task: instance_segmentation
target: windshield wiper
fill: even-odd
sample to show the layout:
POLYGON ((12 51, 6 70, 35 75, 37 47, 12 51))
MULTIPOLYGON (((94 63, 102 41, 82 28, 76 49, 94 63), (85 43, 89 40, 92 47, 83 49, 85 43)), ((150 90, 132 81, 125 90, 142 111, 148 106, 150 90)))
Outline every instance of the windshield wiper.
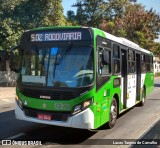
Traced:
POLYGON ((73 46, 73 45, 69 43, 68 47, 67 48, 64 53, 60 58, 55 64, 58 65, 62 62, 65 57, 69 52, 72 48, 73 46))

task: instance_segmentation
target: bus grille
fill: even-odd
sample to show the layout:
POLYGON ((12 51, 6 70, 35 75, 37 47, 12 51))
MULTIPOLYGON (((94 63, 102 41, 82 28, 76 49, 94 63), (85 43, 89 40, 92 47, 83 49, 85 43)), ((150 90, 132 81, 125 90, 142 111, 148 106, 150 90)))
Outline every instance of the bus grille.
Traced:
POLYGON ((70 100, 74 98, 78 97, 78 94, 74 92, 70 92, 58 91, 52 91, 36 90, 25 89, 21 91, 22 94, 28 97, 36 98, 40 98, 40 96, 50 96, 50 100, 70 100))
POLYGON ((36 118, 38 118, 38 114, 43 114, 50 115, 51 116, 51 120, 58 121, 64 121, 64 122, 68 120, 68 119, 71 115, 71 112, 58 112, 46 111, 34 109, 26 108, 27 107, 23 108, 23 110, 26 116, 36 118))

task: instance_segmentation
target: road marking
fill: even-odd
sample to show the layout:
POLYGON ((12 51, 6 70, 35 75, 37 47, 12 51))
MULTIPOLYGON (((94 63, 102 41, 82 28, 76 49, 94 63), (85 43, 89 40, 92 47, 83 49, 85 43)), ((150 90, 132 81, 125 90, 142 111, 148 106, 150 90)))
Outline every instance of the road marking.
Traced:
POLYGON ((5 139, 7 140, 12 140, 18 138, 18 137, 26 135, 25 133, 22 133, 15 135, 8 138, 5 139))
POLYGON ((0 99, 6 102, 11 102, 11 100, 7 99, 0 99))

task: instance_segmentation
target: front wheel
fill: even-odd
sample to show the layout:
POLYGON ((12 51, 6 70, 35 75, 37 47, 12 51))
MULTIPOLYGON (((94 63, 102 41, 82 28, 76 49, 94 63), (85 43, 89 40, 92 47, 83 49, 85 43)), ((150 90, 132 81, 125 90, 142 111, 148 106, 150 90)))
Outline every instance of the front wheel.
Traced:
POLYGON ((117 117, 117 102, 115 98, 113 98, 110 109, 110 118, 108 124, 107 122, 107 126, 110 128, 113 128, 116 123, 117 117))

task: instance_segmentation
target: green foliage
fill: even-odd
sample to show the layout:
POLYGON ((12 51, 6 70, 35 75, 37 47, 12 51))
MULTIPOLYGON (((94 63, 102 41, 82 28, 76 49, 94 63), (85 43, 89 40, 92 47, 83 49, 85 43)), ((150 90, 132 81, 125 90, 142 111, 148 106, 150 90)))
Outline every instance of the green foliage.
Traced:
POLYGON ((78 24, 76 20, 76 16, 74 11, 70 10, 68 11, 67 12, 67 20, 69 24, 70 22, 70 25, 77 25, 78 24))
MULTIPOLYGON (((44 21, 42 21, 46 23, 43 25, 50 26, 65 26, 67 23, 63 14, 63 8, 61 2, 62 4, 62 0, 47 0, 49 1, 48 4, 49 5, 48 10, 49 10, 48 15, 45 15, 44 17, 44 21)), ((45 0, 41 0, 43 1, 45 0)))
POLYGON ((145 7, 140 4, 136 3, 132 3, 131 1, 127 0, 77 0, 77 5, 79 5, 77 9, 77 13, 75 16, 73 12, 69 14, 68 15, 69 20, 72 22, 76 21, 77 22, 81 25, 92 27, 96 27, 101 29, 114 35, 124 37, 138 44, 142 47, 149 50, 153 51, 156 54, 160 54, 159 45, 153 41, 156 37, 157 39, 160 32, 159 27, 160 29, 160 17, 157 12, 152 9, 148 10, 145 10, 145 7))
MULTIPOLYGON (((154 39, 158 37, 159 30, 160 26, 160 19, 157 13, 151 9, 150 11, 145 10, 145 9, 142 5, 138 4, 126 3, 125 7, 122 10, 124 11, 117 11, 120 9, 119 6, 121 0, 110 0, 115 2, 113 5, 114 14, 112 18, 109 22, 105 20, 106 22, 99 26, 102 30, 108 31, 108 32, 117 36, 121 36, 126 38, 138 44, 142 47, 146 49, 150 50, 156 53, 155 51, 158 50, 156 43, 155 44, 154 39), (106 29, 109 25, 110 27, 111 22, 114 24, 112 28, 106 29), (118 8, 117 9, 117 10, 114 9, 118 8), (114 7, 117 6, 119 7, 114 7), (122 13, 117 13, 120 12, 122 13), (116 3, 117 1, 117 5, 116 3)), ((110 7, 111 9, 111 5, 110 3, 110 7)))
POLYGON ((128 0, 108 0, 108 7, 107 12, 109 21, 110 20, 114 20, 116 18, 122 18, 124 15, 126 8, 130 3, 128 0))
POLYGON ((102 19, 103 18, 105 17, 105 13, 108 5, 107 4, 104 0, 85 0, 81 1, 85 4, 88 4, 84 6, 83 12, 84 18, 83 22, 88 25, 90 26, 97 27, 99 26, 99 23, 102 19))
POLYGON ((63 8, 61 4, 62 1, 60 0, 13 0, 15 1, 8 0, 4 0, 6 1, 1 1, 0 6, 0 45, 2 49, 8 50, 12 47, 18 44, 19 40, 20 40, 20 36, 24 30, 26 30, 39 27, 48 26, 62 26, 67 25, 67 22, 63 14, 63 8))
POLYGON ((67 20, 72 21, 76 20, 75 19, 75 15, 74 11, 70 10, 68 11, 67 12, 67 20))
POLYGON ((160 58, 160 41, 159 43, 157 42, 152 45, 152 50, 156 56, 160 58))
POLYGON ((98 27, 99 22, 106 16, 105 13, 106 15, 107 6, 108 8, 107 2, 104 1, 106 0, 77 0, 77 14, 75 16, 75 21, 79 23, 79 25, 90 26, 94 27, 98 27))

